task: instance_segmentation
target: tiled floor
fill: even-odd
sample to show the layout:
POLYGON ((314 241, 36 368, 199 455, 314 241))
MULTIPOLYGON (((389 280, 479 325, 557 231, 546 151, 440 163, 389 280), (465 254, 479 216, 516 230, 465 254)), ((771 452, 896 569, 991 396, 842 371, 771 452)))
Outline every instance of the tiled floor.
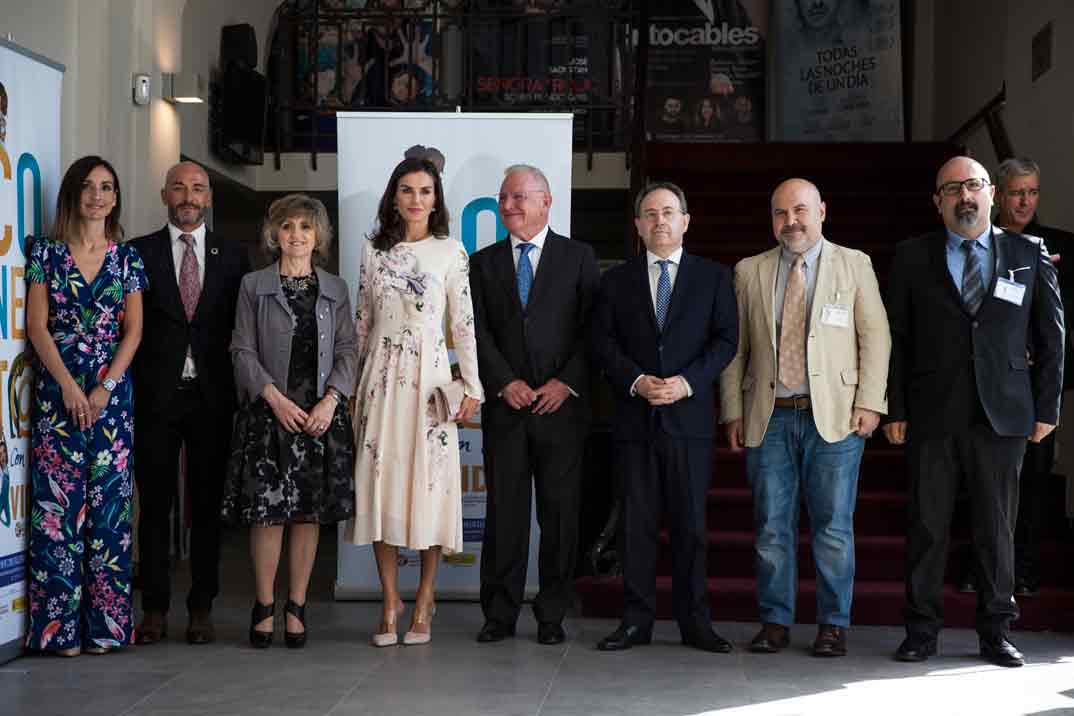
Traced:
MULTIPOLYGON (((1022 634, 1015 640, 1031 660, 1026 668, 1006 670, 977 660, 975 634, 951 630, 943 635, 940 656, 920 665, 895 664, 889 657, 901 637, 901 629, 859 626, 851 631, 851 657, 818 661, 804 652, 815 631, 807 624, 793 630, 793 648, 780 655, 753 655, 743 649, 757 627, 751 624, 717 624, 717 630, 739 647, 732 655, 712 655, 680 646, 673 623, 659 623, 654 645, 616 654, 597 653, 593 644, 616 625, 608 620, 569 620, 570 641, 556 648, 537 645, 533 620, 524 614, 517 638, 500 644, 478 645, 473 638, 481 623, 480 609, 474 604, 442 603, 435 620, 433 642, 428 646, 375 649, 367 645, 369 634, 379 615, 378 604, 331 602, 329 592, 335 551, 326 543, 319 560, 309 612, 310 640, 306 650, 290 651, 279 644, 266 651, 253 651, 245 643, 251 588, 240 535, 235 533, 227 549, 224 591, 214 611, 220 640, 212 646, 190 647, 177 637, 154 647, 133 648, 103 657, 25 657, 0 667, 0 715, 19 716, 149 714, 261 714, 420 716, 424 714, 631 714, 784 716, 791 714, 1016 714, 1074 714, 1074 634, 1022 634)), ((172 635, 181 637, 185 616, 180 609, 171 616, 172 635)))

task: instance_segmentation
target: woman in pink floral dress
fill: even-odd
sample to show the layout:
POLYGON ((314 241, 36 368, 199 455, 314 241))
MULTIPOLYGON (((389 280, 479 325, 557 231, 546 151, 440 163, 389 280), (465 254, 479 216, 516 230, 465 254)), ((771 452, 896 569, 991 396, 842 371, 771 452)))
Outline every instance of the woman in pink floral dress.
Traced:
POLYGON ((460 243, 447 237, 449 221, 438 169, 424 158, 405 159, 394 171, 379 206, 377 230, 366 247, 361 266, 357 310, 359 378, 356 394, 356 511, 346 535, 354 544, 374 544, 384 599, 382 623, 371 639, 376 646, 398 644, 397 620, 404 607, 397 588, 397 548, 422 550, 421 577, 411 624, 402 641, 408 644, 428 643, 434 604, 435 574, 442 553, 451 554, 462 550, 461 473, 456 422, 472 418, 484 397, 478 375, 473 313, 468 277, 468 256, 460 243), (445 312, 448 317, 465 395, 456 413, 441 423, 430 403, 436 389, 453 381, 444 328, 445 312))

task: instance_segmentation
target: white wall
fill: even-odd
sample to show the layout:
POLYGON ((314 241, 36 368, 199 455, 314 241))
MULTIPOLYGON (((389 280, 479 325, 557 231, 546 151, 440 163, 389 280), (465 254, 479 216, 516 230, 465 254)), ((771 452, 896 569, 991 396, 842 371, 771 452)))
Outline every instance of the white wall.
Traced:
POLYGON ((0 34, 11 33, 16 43, 67 66, 63 83, 61 138, 61 161, 64 168, 74 159, 89 154, 100 154, 115 165, 123 190, 123 223, 130 237, 159 227, 165 218, 158 194, 165 170, 179 158, 178 117, 173 106, 160 99, 161 72, 179 69, 179 20, 186 0, 5 0, 0 15, 0 34), (138 71, 151 74, 153 99, 148 107, 136 107, 131 100, 131 76, 138 71))
MULTIPOLYGON (((914 92, 932 90, 934 139, 944 139, 991 100, 1006 81, 1007 103, 1002 115, 1016 154, 1034 159, 1042 167, 1041 219, 1046 223, 1070 229, 1074 228, 1074 203, 1067 199, 1068 188, 1074 185, 1074 150, 1070 119, 1074 106, 1069 89, 1074 85, 1074 49, 1063 40, 1074 34, 1074 3, 1061 0, 920 0, 919 5, 931 5, 934 13, 934 76, 931 89, 920 86, 914 92), (1030 78, 1031 39, 1048 21, 1053 21, 1053 68, 1034 83, 1030 78)), ((968 141, 968 151, 993 171, 997 162, 986 130, 982 128, 968 141)))

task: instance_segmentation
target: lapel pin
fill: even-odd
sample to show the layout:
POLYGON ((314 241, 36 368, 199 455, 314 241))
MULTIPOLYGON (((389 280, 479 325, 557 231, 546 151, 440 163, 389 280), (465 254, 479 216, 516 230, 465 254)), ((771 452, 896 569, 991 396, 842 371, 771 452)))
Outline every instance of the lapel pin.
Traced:
POLYGON ((214 247, 212 249, 211 247, 210 253, 213 255, 217 255, 219 252, 218 248, 214 247))

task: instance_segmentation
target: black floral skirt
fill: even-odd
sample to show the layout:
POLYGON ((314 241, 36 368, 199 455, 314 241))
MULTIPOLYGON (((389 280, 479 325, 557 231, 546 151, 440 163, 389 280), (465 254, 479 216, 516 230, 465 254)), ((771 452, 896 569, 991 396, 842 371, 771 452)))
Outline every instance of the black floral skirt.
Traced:
POLYGON ((278 525, 290 523, 311 523, 330 524, 351 518, 354 513, 354 449, 352 424, 345 405, 338 405, 329 427, 323 435, 316 438, 302 432, 291 434, 283 428, 266 402, 260 398, 239 410, 233 431, 221 513, 225 523, 244 525, 278 525))

